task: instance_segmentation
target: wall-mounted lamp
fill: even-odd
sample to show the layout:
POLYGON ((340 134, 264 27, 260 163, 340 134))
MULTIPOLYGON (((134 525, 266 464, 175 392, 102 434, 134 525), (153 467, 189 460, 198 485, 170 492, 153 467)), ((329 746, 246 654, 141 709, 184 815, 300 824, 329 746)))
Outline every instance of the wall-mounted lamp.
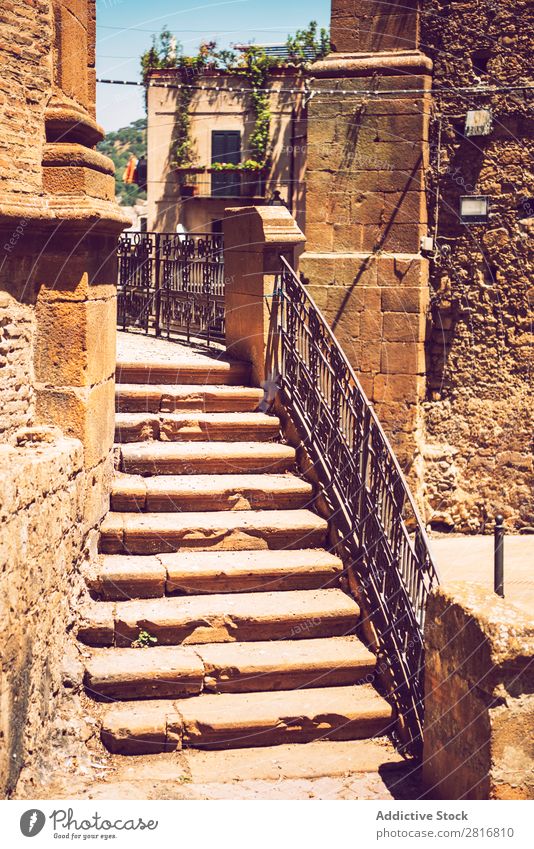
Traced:
POLYGON ((489 216, 489 197, 485 196, 460 196, 460 218, 461 222, 466 224, 473 223, 487 223, 489 216))
POLYGON ((492 131, 493 124, 492 117, 492 113, 490 109, 480 109, 478 110, 470 110, 467 112, 464 133, 466 137, 473 136, 484 136, 489 135, 492 131))
POLYGON ((275 189, 267 202, 267 205, 272 206, 287 206, 286 202, 281 196, 280 190, 275 189))

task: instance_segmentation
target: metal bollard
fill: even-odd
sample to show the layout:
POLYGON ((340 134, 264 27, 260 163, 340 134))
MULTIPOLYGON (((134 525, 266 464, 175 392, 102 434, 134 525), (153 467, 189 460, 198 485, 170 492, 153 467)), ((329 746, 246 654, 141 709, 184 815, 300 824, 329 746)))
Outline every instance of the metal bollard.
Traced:
POLYGON ((504 582, 503 565, 504 543, 504 519, 502 515, 498 514, 495 519, 494 540, 494 592, 504 598, 504 582))

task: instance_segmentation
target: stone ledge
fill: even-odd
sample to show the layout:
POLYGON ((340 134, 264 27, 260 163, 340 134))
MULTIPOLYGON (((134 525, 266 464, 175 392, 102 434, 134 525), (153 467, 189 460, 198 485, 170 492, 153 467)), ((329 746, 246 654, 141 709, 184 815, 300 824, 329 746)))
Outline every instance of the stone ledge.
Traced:
POLYGON ((369 76, 380 74, 384 76, 413 75, 427 75, 432 72, 433 64, 431 59, 419 51, 392 51, 381 53, 331 53, 324 59, 313 64, 310 69, 311 75, 315 77, 336 77, 369 76))

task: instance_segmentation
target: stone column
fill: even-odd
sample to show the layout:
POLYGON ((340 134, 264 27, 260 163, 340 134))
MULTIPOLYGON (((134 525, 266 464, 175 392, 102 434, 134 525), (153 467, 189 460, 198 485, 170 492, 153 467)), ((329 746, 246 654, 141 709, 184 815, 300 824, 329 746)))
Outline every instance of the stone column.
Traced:
POLYGON ((272 313, 272 298, 277 274, 281 271, 280 256, 284 256, 293 267, 295 260, 295 248, 306 240, 287 208, 278 206, 227 208, 223 222, 226 295, 226 344, 229 355, 252 363, 252 378, 254 385, 261 386, 266 376, 267 337, 272 313))
POLYGON ((417 3, 410 0, 396 2, 333 0, 331 35, 334 52, 312 67, 313 87, 318 90, 308 107, 308 150, 306 224, 307 248, 298 265, 346 352, 391 439, 403 466, 408 467, 413 457, 419 413, 417 405, 423 394, 425 366, 424 345, 428 290, 428 262, 420 253, 420 239, 428 231, 423 177, 427 158, 430 73, 433 64, 420 52, 417 3))
POLYGON ((81 439, 84 447, 84 462, 88 475, 86 518, 89 524, 97 521, 106 508, 105 477, 109 475, 113 442, 116 290, 116 237, 127 222, 114 201, 113 163, 93 148, 104 135, 95 120, 95 0, 55 0, 54 4, 39 1, 31 4, 12 2, 1 13, 0 28, 5 41, 8 60, 0 85, 13 106, 5 111, 0 133, 0 156, 5 177, 0 207, 0 288, 4 293, 0 306, 3 322, 12 325, 14 336, 3 339, 3 352, 11 363, 16 349, 21 371, 9 375, 13 415, 3 416, 1 438, 7 438, 21 425, 37 424, 58 425, 66 435, 81 439))

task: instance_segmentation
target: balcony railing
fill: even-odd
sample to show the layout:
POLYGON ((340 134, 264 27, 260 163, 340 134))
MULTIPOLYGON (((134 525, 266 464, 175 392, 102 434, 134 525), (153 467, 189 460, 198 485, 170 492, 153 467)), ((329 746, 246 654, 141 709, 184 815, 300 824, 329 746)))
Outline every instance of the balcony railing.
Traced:
POLYGON ((224 272, 222 235, 201 233, 180 234, 147 232, 143 233, 125 232, 120 236, 118 249, 118 326, 124 330, 133 329, 157 335, 194 337, 209 342, 224 339, 224 272))

